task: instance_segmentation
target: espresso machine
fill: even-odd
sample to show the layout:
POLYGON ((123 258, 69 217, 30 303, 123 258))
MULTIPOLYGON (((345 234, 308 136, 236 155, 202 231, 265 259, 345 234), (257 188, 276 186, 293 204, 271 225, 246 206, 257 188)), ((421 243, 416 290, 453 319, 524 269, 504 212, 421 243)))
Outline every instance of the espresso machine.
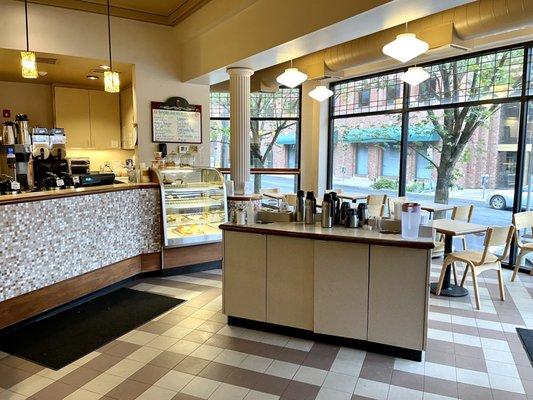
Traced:
POLYGON ((14 122, 10 121, 4 121, 2 135, 0 139, 0 173, 2 180, 2 192, 6 193, 5 187, 13 187, 15 192, 21 189, 31 191, 34 187, 34 177, 33 162, 31 146, 31 138, 29 132, 29 122, 27 116, 23 114, 18 114, 14 122))
POLYGON ((74 186, 70 172, 69 165, 66 156, 66 142, 64 130, 58 128, 49 130, 45 128, 33 128, 31 135, 33 164, 36 185, 39 190, 56 190, 74 186))

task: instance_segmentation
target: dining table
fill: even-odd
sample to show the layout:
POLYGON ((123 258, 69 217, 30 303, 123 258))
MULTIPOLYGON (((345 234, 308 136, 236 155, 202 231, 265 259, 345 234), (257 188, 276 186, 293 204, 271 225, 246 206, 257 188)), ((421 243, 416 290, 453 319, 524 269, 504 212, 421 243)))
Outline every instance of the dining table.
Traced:
MULTIPOLYGON (((436 231, 444 236, 444 259, 449 254, 453 252, 453 240, 454 236, 460 236, 469 234, 482 233, 487 230, 487 226, 463 221, 447 219, 438 219, 430 221, 429 226, 433 227, 436 231)), ((448 265, 445 274, 440 296, 457 297, 462 297, 468 295, 468 290, 465 288, 456 284, 451 284, 451 265, 448 265)), ((434 282, 430 284, 432 293, 436 294, 438 282, 434 282)))
POLYGON ((452 210, 454 207, 454 205, 437 203, 431 202, 420 202, 421 209, 429 212, 431 217, 433 217, 435 213, 436 212, 440 212, 452 210))

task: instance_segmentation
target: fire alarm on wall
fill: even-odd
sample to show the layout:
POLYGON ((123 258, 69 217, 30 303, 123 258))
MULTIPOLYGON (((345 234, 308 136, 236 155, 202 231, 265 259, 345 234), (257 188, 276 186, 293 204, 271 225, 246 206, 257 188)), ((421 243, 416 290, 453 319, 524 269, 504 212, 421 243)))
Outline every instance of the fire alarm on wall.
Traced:
POLYGON ((11 110, 7 109, 2 110, 3 118, 11 118, 11 110))

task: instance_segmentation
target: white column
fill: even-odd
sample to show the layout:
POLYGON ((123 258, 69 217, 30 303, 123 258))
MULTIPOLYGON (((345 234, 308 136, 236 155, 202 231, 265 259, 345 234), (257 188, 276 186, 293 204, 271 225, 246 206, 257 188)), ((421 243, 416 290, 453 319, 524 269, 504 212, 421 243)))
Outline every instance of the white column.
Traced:
POLYGON ((250 78, 253 73, 252 69, 244 68, 228 68, 227 71, 230 77, 230 160, 231 178, 234 182, 235 194, 244 194, 244 190, 245 182, 250 181, 250 78))

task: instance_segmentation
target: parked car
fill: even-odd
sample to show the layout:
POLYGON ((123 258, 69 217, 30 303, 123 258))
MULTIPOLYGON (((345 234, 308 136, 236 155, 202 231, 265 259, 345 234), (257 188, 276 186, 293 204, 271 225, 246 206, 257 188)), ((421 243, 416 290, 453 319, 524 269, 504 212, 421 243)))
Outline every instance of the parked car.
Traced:
MULTIPOLYGON (((500 210, 509 209, 513 207, 514 201, 514 189, 496 189, 491 191, 486 198, 487 203, 491 208, 500 210)), ((528 192, 530 192, 529 197, 530 197, 529 201, 530 205, 533 205, 533 185, 528 191, 528 186, 524 186, 522 193, 522 199, 521 201, 523 210, 531 207, 527 207, 528 199, 528 192)))

